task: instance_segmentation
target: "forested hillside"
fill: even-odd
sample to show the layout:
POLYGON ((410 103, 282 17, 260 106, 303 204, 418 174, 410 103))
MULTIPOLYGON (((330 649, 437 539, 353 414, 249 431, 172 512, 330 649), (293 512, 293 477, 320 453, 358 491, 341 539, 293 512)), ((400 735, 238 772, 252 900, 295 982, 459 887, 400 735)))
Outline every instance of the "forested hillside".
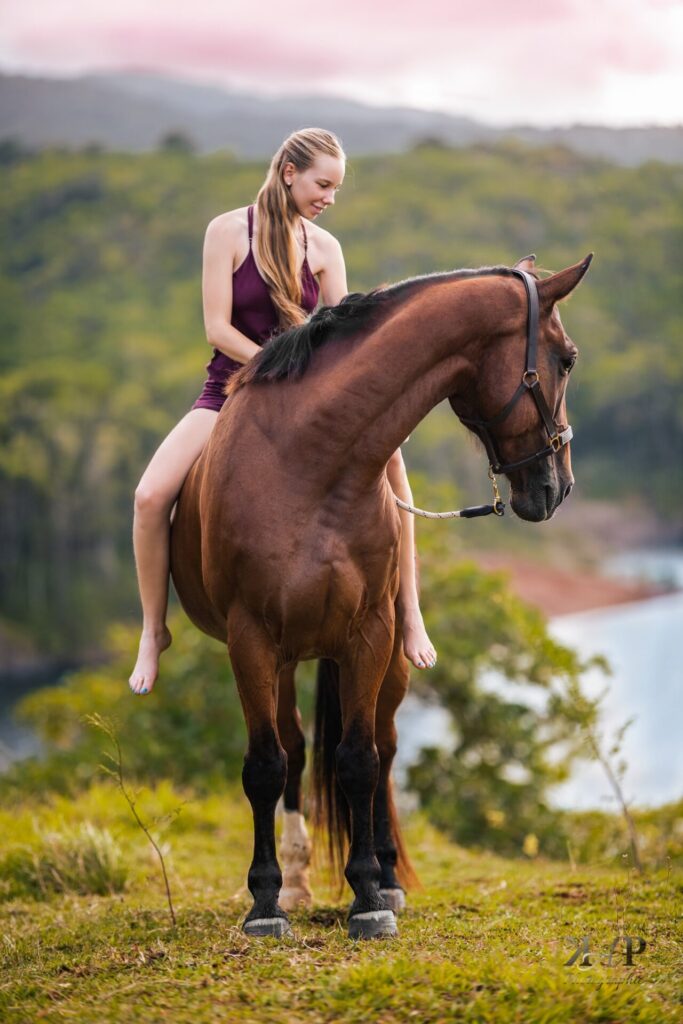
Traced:
MULTIPOLYGON (((5 186, 0 201, 2 240, 0 287, 0 621, 33 636, 45 651, 74 651, 98 644, 106 620, 137 615, 130 537, 133 488, 152 450, 197 395, 210 351, 205 342, 201 306, 201 252, 205 224, 219 212, 252 201, 266 171, 264 164, 170 152, 145 155, 49 152, 21 158, 8 147, 2 151, 5 186)), ((323 223, 342 241, 352 291, 435 270, 511 262, 533 250, 543 268, 558 269, 595 250, 592 270, 561 316, 582 352, 570 390, 574 464, 585 495, 618 499, 638 495, 670 519, 678 517, 683 486, 679 472, 683 443, 680 252, 683 170, 654 162, 632 170, 583 159, 561 149, 530 151, 517 147, 459 150, 424 145, 405 155, 352 160, 335 208, 323 223)), ((412 464, 435 478, 454 479, 466 445, 462 429, 445 417, 437 417, 431 450, 421 463, 417 445, 412 464)))

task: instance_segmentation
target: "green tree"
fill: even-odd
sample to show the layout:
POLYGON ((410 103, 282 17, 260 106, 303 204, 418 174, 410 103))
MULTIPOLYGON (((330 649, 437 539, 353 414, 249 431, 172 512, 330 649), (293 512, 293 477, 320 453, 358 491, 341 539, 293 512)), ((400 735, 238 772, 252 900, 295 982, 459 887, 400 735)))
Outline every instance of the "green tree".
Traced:
POLYGON ((113 724, 122 746, 127 777, 148 783, 164 779, 205 789, 214 781, 239 780, 247 733, 226 648, 202 635, 180 612, 169 619, 175 643, 165 656, 160 679, 152 693, 141 698, 132 694, 128 684, 140 630, 126 626, 113 627, 109 636, 109 662, 104 666, 82 670, 67 677, 61 686, 38 690, 24 699, 17 709, 18 719, 34 728, 45 746, 43 756, 18 763, 0 779, 0 788, 4 793, 58 790, 73 793, 87 786, 97 774, 105 745, 101 732, 90 724, 87 717, 99 714, 113 724))
MULTIPOLYGON (((433 822, 463 844, 482 846, 512 855, 538 848, 550 857, 566 855, 563 813, 550 807, 549 790, 569 777, 573 763, 585 754, 585 731, 597 718, 599 707, 588 701, 578 706, 581 676, 590 665, 606 666, 600 658, 583 663, 575 653, 550 637, 543 615, 517 598, 508 587, 504 573, 483 573, 473 562, 462 560, 466 536, 453 531, 472 527, 466 520, 448 530, 444 523, 420 522, 419 543, 422 584, 421 601, 427 627, 439 653, 436 667, 415 679, 414 687, 426 697, 441 704, 451 715, 453 738, 451 749, 426 747, 408 773, 408 784, 433 822)), ((429 501, 442 507, 457 504, 453 494, 429 501)), ((429 494, 425 480, 415 479, 419 489, 429 494)))
POLYGON ((186 133, 179 131, 173 131, 165 134, 161 139, 159 143, 159 148, 161 152, 176 153, 180 153, 190 155, 195 151, 194 142, 186 133))

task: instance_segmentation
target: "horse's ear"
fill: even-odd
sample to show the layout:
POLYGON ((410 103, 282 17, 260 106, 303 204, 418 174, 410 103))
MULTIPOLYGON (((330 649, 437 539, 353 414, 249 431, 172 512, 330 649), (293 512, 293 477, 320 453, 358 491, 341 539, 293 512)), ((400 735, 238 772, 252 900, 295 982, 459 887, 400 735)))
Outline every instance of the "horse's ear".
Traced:
POLYGON ((535 254, 530 254, 530 255, 523 257, 514 264, 514 269, 519 269, 530 272, 535 269, 535 262, 536 258, 535 254))
POLYGON ((538 293, 541 304, 548 308, 563 299, 570 294, 583 278, 589 267, 594 254, 590 252, 583 260, 574 265, 537 282, 538 293))

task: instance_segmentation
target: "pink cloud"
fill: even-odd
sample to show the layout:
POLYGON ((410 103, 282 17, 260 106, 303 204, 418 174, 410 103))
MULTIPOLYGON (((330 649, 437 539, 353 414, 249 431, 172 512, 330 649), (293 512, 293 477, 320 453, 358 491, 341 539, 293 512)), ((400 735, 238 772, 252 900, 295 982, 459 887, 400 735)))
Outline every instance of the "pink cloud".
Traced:
MULTIPOLYGON (((23 49, 44 58, 57 55, 67 58, 91 56, 106 58, 108 63, 146 64, 158 67, 179 67, 235 70, 251 73, 256 79, 259 67, 266 74, 285 74, 294 71, 300 76, 300 67, 294 55, 281 50, 275 38, 245 30, 231 31, 193 28, 187 29, 164 25, 133 22, 126 24, 106 25, 32 29, 22 34, 18 41, 23 49)), ((313 50, 306 55, 312 75, 322 74, 329 65, 329 57, 313 50)))
POLYGON ((320 40, 313 36, 295 37, 294 33, 243 28, 186 27, 150 22, 131 21, 112 25, 65 24, 31 28, 17 34, 15 41, 21 51, 46 60, 61 59, 65 61, 81 58, 89 61, 106 60, 107 64, 145 64, 156 68, 171 67, 240 73, 252 77, 255 82, 276 76, 300 80, 333 77, 355 68, 374 72, 407 64, 414 55, 407 40, 397 41, 393 49, 378 50, 374 45, 361 44, 350 48, 347 44, 320 45, 320 40))
POLYGON ((31 4, 10 0, 1 52, 11 57, 13 65, 43 66, 55 72, 136 66, 222 81, 258 90, 275 88, 332 91, 354 82, 356 95, 365 87, 374 96, 410 98, 412 88, 432 82, 424 94, 447 97, 474 95, 490 97, 517 95, 528 102, 532 96, 544 97, 547 105, 565 98, 597 95, 611 74, 645 76, 680 67, 680 44, 667 29, 677 0, 527 0, 516 5, 507 0, 420 0, 419 4, 390 0, 347 0, 343 7, 305 5, 292 0, 284 10, 281 0, 259 0, 258 7, 214 0, 166 0, 163 6, 149 0, 122 0, 104 12, 76 0, 32 0, 31 4))

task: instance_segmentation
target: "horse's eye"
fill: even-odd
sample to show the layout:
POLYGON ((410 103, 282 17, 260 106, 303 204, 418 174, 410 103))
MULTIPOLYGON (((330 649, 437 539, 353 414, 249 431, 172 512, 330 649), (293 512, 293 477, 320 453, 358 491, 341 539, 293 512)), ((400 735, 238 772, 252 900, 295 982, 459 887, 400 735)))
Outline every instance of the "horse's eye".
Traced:
POLYGON ((576 355, 562 359, 561 362, 562 373, 565 375, 569 374, 575 364, 576 360, 576 355))

